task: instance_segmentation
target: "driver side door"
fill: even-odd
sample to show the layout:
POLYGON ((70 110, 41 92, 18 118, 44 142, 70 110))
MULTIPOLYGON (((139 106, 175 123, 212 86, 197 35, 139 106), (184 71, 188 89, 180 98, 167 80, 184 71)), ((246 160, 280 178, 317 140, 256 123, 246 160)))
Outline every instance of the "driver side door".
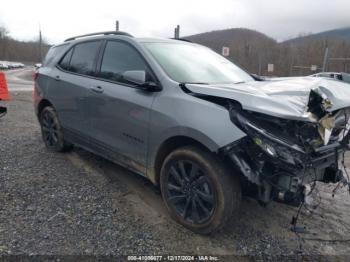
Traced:
POLYGON ((97 70, 97 79, 95 79, 88 93, 87 98, 89 122, 89 131, 91 139, 98 151, 111 160, 129 168, 138 173, 145 175, 146 171, 146 156, 148 141, 150 112, 156 93, 137 89, 122 77, 123 73, 127 71, 138 70, 145 70, 148 80, 154 81, 154 77, 144 59, 137 49, 127 42, 116 40, 106 41, 97 70))

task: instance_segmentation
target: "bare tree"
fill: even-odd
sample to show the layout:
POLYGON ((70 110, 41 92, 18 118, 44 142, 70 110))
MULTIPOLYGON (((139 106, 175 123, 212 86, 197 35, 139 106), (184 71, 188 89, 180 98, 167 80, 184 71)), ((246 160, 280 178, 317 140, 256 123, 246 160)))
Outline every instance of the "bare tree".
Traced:
MULTIPOLYGON (((19 41, 14 39, 10 37, 8 30, 3 26, 0 29, 0 60, 16 61, 31 62, 40 62, 39 45, 39 39, 32 41, 19 41)), ((42 42, 42 57, 44 57, 50 47, 44 39, 42 42)))

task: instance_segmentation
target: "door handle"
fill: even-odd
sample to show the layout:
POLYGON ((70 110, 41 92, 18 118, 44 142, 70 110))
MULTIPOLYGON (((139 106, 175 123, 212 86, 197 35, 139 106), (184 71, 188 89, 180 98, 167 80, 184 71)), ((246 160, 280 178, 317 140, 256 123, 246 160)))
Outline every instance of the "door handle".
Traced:
POLYGON ((61 79, 59 75, 58 74, 55 78, 56 81, 61 81, 61 79))
POLYGON ((103 93, 104 91, 104 89, 100 86, 95 86, 91 87, 91 90, 97 93, 103 93))

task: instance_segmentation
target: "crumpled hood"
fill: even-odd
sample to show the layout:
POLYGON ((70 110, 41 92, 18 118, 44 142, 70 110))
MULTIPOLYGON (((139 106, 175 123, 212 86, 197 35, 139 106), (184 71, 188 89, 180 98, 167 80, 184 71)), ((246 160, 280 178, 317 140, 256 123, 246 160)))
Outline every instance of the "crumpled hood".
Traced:
POLYGON ((312 90, 329 101, 331 105, 327 110, 329 112, 350 106, 350 85, 339 81, 328 79, 312 77, 300 77, 280 80, 268 81, 259 81, 237 84, 203 85, 197 84, 186 84, 187 88, 194 93, 232 99, 239 102, 244 109, 266 114, 278 117, 297 120, 310 121, 309 114, 307 111, 310 93, 312 90))

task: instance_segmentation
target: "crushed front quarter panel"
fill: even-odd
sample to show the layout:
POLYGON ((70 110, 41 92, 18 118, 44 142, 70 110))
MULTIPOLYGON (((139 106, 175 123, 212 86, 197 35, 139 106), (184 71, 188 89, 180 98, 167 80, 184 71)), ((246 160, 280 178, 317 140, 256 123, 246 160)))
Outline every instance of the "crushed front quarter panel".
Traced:
POLYGON ((350 90, 349 85, 338 81, 320 78, 308 77, 303 77, 299 78, 295 78, 278 81, 259 81, 237 84, 224 84, 210 85, 188 84, 186 86, 190 91, 199 94, 231 99, 240 103, 243 109, 261 113, 277 117, 294 120, 309 121, 315 121, 308 111, 308 105, 311 91, 313 91, 329 102, 328 107, 325 109, 330 112, 346 107, 350 107, 350 90))

